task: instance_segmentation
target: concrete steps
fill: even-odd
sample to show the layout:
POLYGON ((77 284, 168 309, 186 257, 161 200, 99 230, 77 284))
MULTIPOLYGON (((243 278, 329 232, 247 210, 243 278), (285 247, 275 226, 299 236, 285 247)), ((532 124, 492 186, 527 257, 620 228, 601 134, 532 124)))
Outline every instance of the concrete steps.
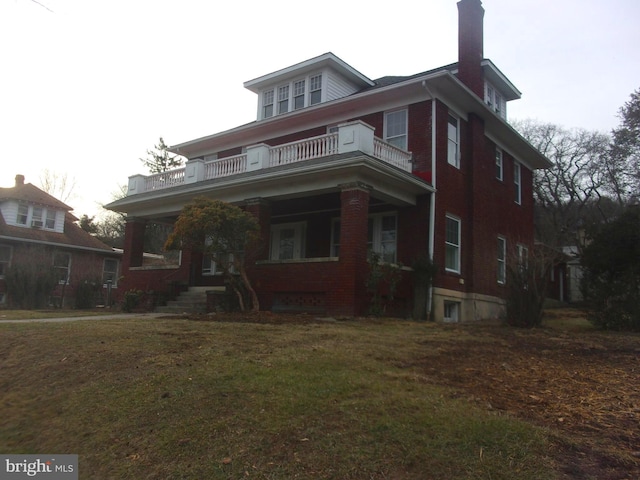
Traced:
POLYGON ((189 287, 187 291, 181 292, 179 296, 174 300, 168 301, 166 306, 159 306, 154 310, 159 313, 173 313, 177 314, 188 313, 206 313, 207 305, 207 291, 215 291, 224 292, 226 287, 199 286, 197 287, 189 287))

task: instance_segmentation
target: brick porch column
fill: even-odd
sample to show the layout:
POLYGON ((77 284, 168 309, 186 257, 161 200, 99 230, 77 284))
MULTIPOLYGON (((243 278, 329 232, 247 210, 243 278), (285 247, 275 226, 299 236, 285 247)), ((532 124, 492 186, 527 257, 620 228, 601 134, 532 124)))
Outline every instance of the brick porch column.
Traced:
POLYGON ((340 185, 341 191, 340 248, 339 252, 338 273, 329 306, 332 313, 348 315, 361 315, 367 313, 367 303, 366 280, 368 274, 367 251, 368 225, 368 215, 371 187, 359 182, 340 185))
POLYGON ((142 266, 143 261, 144 237, 147 221, 144 219, 137 218, 127 218, 125 226, 125 230, 124 249, 122 261, 122 268, 123 272, 128 271, 129 267, 135 267, 142 266))

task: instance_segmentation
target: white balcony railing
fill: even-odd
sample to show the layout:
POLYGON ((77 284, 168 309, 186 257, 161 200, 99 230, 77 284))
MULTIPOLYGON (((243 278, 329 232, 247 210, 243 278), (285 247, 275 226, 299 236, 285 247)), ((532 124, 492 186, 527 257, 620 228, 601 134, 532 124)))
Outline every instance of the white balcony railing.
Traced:
POLYGON ((371 155, 404 171, 411 172, 411 153, 400 149, 373 136, 373 127, 359 121, 338 125, 338 132, 271 147, 265 144, 256 145, 247 147, 247 153, 206 162, 201 159, 191 160, 183 168, 147 176, 137 175, 130 177, 127 195, 132 195, 140 193, 173 187, 180 185, 240 174, 246 172, 315 159, 337 154, 358 151, 371 155))

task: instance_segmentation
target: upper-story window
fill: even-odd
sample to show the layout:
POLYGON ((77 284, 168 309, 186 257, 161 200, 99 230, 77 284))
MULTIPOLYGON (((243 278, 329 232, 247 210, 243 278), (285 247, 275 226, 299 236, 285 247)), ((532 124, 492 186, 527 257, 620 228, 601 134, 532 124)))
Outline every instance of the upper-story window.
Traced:
POLYGON ((461 221, 457 218, 447 215, 446 218, 445 243, 445 270, 451 272, 460 273, 460 266, 461 234, 461 221))
POLYGON ((322 75, 318 74, 310 78, 310 95, 309 104, 314 105, 320 103, 322 98, 322 75))
POLYGON ((44 228, 54 230, 56 225, 56 212, 54 209, 37 206, 31 206, 27 204, 19 204, 16 219, 16 225, 29 226, 36 228, 44 228))
POLYGON ((304 107, 305 91, 305 80, 300 80, 295 82, 294 83, 294 110, 300 109, 304 107))
POLYGON ((17 215, 16 222, 19 225, 27 225, 29 210, 29 206, 25 204, 19 204, 18 209, 17 215))
POLYGON ((502 181, 503 179, 503 152, 500 148, 496 147, 495 154, 496 176, 497 179, 502 181))
POLYGON ((395 146, 407 151, 408 145, 407 135, 408 129, 407 110, 405 109, 386 113, 384 117, 384 137, 385 141, 395 146))
POLYGON ((274 110, 274 90, 268 90, 263 93, 263 118, 267 118, 273 116, 274 110))
POLYGON ((261 106, 260 115, 262 119, 268 118, 318 104, 323 101, 323 74, 321 73, 291 81, 287 81, 262 91, 261 106))
POLYGON ((504 98, 495 87, 488 83, 485 83, 485 101, 488 106, 498 115, 503 118, 506 118, 506 103, 504 98))
POLYGON ((278 88, 278 114, 288 113, 289 109, 289 85, 285 85, 278 88))
POLYGON ((459 134, 459 119, 455 116, 449 113, 448 118, 448 150, 447 155, 448 163, 457 168, 460 168, 460 157, 459 134))
POLYGON ((522 197, 521 192, 521 166, 518 162, 514 162, 514 199, 517 204, 521 204, 522 197))

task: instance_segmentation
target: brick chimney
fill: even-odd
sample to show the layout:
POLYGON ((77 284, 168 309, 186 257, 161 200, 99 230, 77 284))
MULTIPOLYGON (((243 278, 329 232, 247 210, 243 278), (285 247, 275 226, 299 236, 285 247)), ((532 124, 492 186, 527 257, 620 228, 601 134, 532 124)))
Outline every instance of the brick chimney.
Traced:
POLYGON ((481 0, 461 0, 457 3, 459 16, 458 37, 458 78, 483 100, 484 97, 484 76, 481 64, 483 57, 483 23, 484 11, 481 0))
POLYGON ((17 174, 15 178, 15 185, 16 187, 24 185, 25 180, 25 176, 21 174, 17 174))

